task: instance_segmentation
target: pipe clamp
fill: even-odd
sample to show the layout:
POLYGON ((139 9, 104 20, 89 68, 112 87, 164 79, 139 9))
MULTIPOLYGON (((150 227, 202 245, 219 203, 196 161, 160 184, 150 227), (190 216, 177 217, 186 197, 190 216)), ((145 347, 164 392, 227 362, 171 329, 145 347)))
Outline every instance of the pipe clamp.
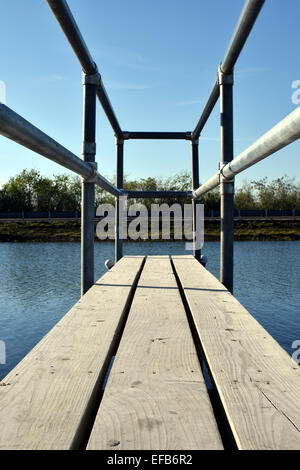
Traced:
POLYGON ((221 66, 221 64, 218 69, 217 79, 219 85, 233 85, 234 81, 233 80, 233 73, 228 74, 223 72, 221 66))
POLYGON ((96 183, 98 178, 98 167, 97 162, 84 162, 92 168, 93 172, 94 173, 90 176, 85 178, 82 178, 82 182, 87 183, 96 183))

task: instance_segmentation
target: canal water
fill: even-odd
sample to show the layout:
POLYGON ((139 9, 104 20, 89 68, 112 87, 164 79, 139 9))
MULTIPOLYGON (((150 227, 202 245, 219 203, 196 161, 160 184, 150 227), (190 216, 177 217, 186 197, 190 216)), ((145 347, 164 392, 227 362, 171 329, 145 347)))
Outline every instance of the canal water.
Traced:
MULTIPOLYGON (((0 243, 0 381, 73 305, 80 298, 80 243, 0 243)), ((234 253, 235 268, 234 275, 234 295, 290 355, 296 351, 294 342, 300 339, 300 241, 252 242, 235 242, 234 253)), ((159 242, 124 242, 124 254, 186 254, 185 242, 159 242)), ((112 242, 96 242, 95 247, 95 279, 106 273, 105 260, 114 258, 114 246, 112 242)), ((219 242, 206 242, 203 248, 203 254, 208 257, 207 269, 219 278, 219 242)))

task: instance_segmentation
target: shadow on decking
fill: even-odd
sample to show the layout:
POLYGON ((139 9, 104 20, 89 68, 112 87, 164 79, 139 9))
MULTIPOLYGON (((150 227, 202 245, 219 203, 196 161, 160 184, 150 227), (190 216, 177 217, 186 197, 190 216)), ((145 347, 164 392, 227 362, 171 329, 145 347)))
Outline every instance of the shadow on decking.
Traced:
MULTIPOLYGON (((149 289, 153 289, 172 290, 178 290, 177 286, 149 286, 138 285, 137 289, 143 289, 141 288, 149 289)), ((220 289, 196 288, 192 288, 186 287, 185 290, 201 291, 220 292, 227 292, 227 290, 225 289, 220 289)), ((123 284, 113 284, 95 283, 96 286, 115 287, 131 287, 131 285, 123 284)))

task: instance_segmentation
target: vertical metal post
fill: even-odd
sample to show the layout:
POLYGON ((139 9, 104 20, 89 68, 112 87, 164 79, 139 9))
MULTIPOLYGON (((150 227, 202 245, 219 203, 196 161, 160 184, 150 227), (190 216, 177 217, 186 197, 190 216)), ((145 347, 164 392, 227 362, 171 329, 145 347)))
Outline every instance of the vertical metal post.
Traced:
POLYGON ((230 180, 226 180, 222 174, 222 168, 233 159, 233 81, 233 74, 227 74, 223 73, 220 65, 218 75, 220 90, 220 108, 221 130, 221 148, 220 171, 220 187, 221 205, 220 209, 221 215, 220 255, 220 280, 231 293, 233 292, 233 255, 234 233, 234 179, 230 180))
MULTIPOLYGON (((82 181, 82 202, 81 225, 81 295, 84 295, 87 291, 94 283, 94 236, 95 196, 95 184, 91 179, 82 181)), ((96 91, 99 80, 99 74, 88 75, 83 72, 83 135, 82 156, 84 161, 89 163, 96 168, 95 157, 96 150, 95 137, 96 113, 96 91)))
MULTIPOLYGON (((123 255, 123 241, 120 235, 120 198, 117 196, 115 199, 115 262, 119 261, 123 255)), ((117 151, 116 170, 116 184, 118 189, 123 189, 124 167, 123 161, 124 159, 124 139, 116 138, 117 151)))
MULTIPOLYGON (((191 140, 192 158, 192 189, 195 190, 199 187, 199 148, 199 144, 198 140, 191 140)), ((194 235, 193 240, 193 254, 195 258, 199 261, 201 260, 201 250, 196 245, 197 218, 196 213, 197 215, 197 206, 201 201, 194 199, 192 201, 193 225, 193 231, 194 235)))

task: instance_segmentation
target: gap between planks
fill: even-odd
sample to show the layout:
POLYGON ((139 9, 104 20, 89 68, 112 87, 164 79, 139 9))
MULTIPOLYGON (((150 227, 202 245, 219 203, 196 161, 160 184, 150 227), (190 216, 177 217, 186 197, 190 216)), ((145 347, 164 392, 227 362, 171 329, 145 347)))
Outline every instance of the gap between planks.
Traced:
POLYGON ((134 450, 197 449, 223 449, 222 443, 204 380, 185 311, 168 255, 147 258, 137 287, 123 334, 91 434, 87 449, 134 450))
POLYGON ((209 370, 224 408, 229 423, 239 449, 271 450, 283 450, 300 449, 300 415, 299 411, 300 395, 300 368, 272 337, 219 281, 191 256, 172 256, 173 262, 191 312, 209 370))
POLYGON ((142 268, 144 257, 140 256, 123 258, 92 287, 79 301, 52 329, 33 349, 1 382, 0 393, 0 449, 41 450, 59 449, 64 450, 74 446, 74 441, 82 439, 79 434, 85 431, 93 403, 100 391, 122 323, 125 319, 128 299, 142 268))

